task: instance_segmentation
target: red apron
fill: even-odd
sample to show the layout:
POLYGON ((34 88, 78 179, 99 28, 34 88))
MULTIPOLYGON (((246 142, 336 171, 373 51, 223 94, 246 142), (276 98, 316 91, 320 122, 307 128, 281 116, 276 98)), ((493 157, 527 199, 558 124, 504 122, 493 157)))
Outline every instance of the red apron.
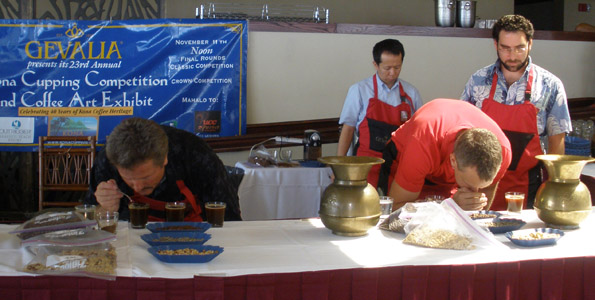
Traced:
MULTIPOLYGON (((202 210, 191 191, 187 188, 182 180, 177 180, 176 183, 181 193, 185 198, 182 202, 186 203, 186 207, 191 206, 193 210, 185 216, 184 220, 186 221, 203 222, 201 215, 202 210)), ((136 202, 145 203, 149 204, 151 210, 161 211, 165 211, 165 206, 167 202, 153 199, 139 194, 135 192, 131 198, 136 202)), ((164 219, 149 215, 149 221, 164 221, 164 219)))
POLYGON ((494 73, 489 98, 484 100, 482 106, 482 111, 491 117, 501 128, 510 141, 512 150, 512 159, 511 164, 498 186, 491 210, 507 210, 507 204, 504 197, 504 193, 508 191, 513 191, 524 192, 526 196, 524 206, 527 207, 527 201, 529 182, 529 170, 537 166, 538 162, 535 156, 543 153, 540 142, 537 126, 537 117, 538 109, 530 102, 533 79, 533 68, 529 69, 528 81, 525 93, 524 103, 517 105, 508 105, 494 101, 493 99, 496 89, 498 78, 496 73, 494 73))
MULTIPOLYGON (((376 75, 373 75, 374 97, 369 99, 366 115, 364 119, 359 126, 358 130, 359 134, 359 138, 356 147, 356 156, 368 156, 382 158, 382 152, 386 144, 391 139, 391 133, 406 121, 411 118, 413 105, 410 97, 405 93, 401 84, 399 84, 399 88, 401 104, 393 106, 378 99, 378 88, 376 75)), ((376 188, 377 186, 380 169, 380 165, 373 166, 368 175, 368 182, 376 188)))

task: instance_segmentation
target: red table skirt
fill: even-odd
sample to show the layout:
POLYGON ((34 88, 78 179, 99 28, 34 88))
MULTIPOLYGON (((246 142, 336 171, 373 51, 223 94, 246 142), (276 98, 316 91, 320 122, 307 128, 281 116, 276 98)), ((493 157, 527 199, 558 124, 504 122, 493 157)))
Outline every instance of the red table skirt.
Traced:
POLYGON ((196 277, 189 279, 176 279, 119 277, 114 281, 77 277, 28 276, 16 277, 0 277, 0 300, 57 300, 80 299, 91 300, 126 299, 149 300, 200 299, 219 300, 252 299, 256 300, 279 299, 283 300, 302 299, 314 300, 321 299, 360 299, 364 300, 397 299, 426 299, 430 300, 449 299, 517 299, 521 300, 544 299, 595 299, 595 257, 580 257, 576 258, 555 259, 470 265, 425 266, 408 266, 375 268, 349 269, 296 273, 263 274, 232 277, 196 277))

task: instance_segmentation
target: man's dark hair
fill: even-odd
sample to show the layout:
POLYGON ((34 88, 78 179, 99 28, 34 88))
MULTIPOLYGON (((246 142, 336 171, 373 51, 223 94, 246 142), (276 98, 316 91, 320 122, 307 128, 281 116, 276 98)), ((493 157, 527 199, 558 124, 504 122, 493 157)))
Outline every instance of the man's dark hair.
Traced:
POLYGON ((529 20, 524 17, 520 15, 505 15, 498 20, 494 25, 492 29, 492 36, 495 41, 499 43, 499 35, 502 30, 509 32, 515 32, 519 31, 524 33, 526 37, 527 41, 532 40, 534 33, 534 29, 532 24, 529 20))
POLYGON ((388 52, 394 55, 398 55, 402 54, 402 60, 404 60, 405 52, 404 48, 401 42, 395 39, 386 39, 379 42, 374 46, 373 51, 373 58, 378 66, 381 62, 381 56, 383 52, 388 52))
POLYGON ((160 125, 151 120, 134 117, 125 120, 116 126, 107 138, 106 147, 106 153, 107 157, 112 164, 127 169, 131 168, 150 159, 158 166, 163 164, 168 152, 168 138, 165 132, 160 125))
POLYGON ((496 135, 487 129, 477 128, 471 128, 459 133, 455 141, 454 150, 455 157, 459 170, 468 167, 475 167, 479 178, 483 180, 490 181, 494 179, 498 172, 502 161, 502 154, 501 145, 496 135))

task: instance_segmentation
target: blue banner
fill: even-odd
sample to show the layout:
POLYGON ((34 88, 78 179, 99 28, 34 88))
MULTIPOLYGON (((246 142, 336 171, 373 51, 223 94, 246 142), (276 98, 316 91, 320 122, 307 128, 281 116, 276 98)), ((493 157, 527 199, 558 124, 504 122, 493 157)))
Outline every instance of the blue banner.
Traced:
POLYGON ((13 20, 0 20, 0 151, 36 151, 38 137, 46 135, 59 136, 96 135, 99 145, 104 144, 106 137, 121 120, 133 116, 151 119, 159 123, 183 129, 204 138, 235 136, 245 134, 246 120, 246 66, 248 38, 246 21, 224 20, 163 19, 159 20, 97 21, 13 20))

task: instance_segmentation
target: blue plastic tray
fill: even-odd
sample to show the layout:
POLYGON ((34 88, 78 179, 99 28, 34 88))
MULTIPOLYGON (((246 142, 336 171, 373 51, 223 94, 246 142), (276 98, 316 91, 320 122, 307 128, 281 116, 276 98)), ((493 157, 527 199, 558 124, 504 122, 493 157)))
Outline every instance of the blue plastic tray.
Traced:
POLYGON ((321 168, 326 167, 326 165, 318 161, 314 160, 299 160, 298 163, 299 163, 301 167, 314 168, 321 168))
POLYGON ((505 235, 511 242, 517 245, 525 247, 532 247, 548 245, 556 244, 557 240, 564 236, 564 232, 560 230, 556 229, 548 228, 538 228, 534 229, 519 230, 508 232, 505 235), (532 233, 537 232, 557 234, 558 236, 555 238, 533 240, 517 239, 513 238, 513 235, 523 235, 532 233))
POLYGON ((168 263, 205 263, 210 261, 223 252, 223 248, 218 246, 204 245, 165 245, 161 246, 153 246, 148 249, 151 254, 161 261, 168 263), (157 252, 164 250, 178 250, 181 249, 192 249, 196 250, 200 252, 210 250, 215 252, 211 254, 191 255, 172 255, 160 254, 157 252))
POLYGON ((211 238, 211 235, 209 234, 193 231, 195 232, 162 232, 142 235, 141 238, 151 246, 168 245, 189 245, 187 244, 201 245, 211 238), (196 239, 196 241, 157 241, 160 239, 165 237, 169 237, 173 239, 187 238, 196 239))
POLYGON ((158 222, 156 223, 150 223, 146 225, 147 229, 154 233, 161 232, 204 232, 212 226, 206 222, 158 222), (175 227, 183 227, 193 227, 188 229, 180 228, 175 229, 175 227))

